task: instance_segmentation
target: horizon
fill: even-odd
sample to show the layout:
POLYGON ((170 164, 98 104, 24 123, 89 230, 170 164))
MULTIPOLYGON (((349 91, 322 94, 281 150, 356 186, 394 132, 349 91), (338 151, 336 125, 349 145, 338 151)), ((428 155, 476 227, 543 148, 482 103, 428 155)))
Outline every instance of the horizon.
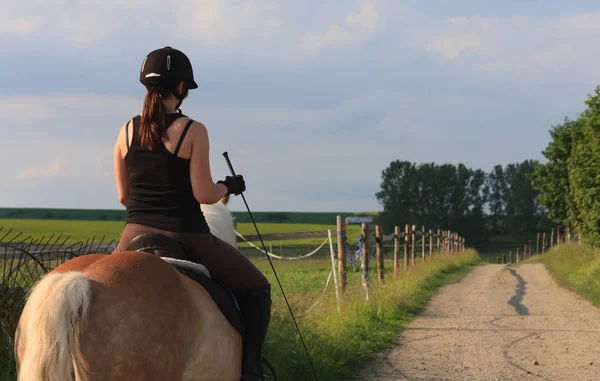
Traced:
MULTIPOLYGON (((140 111, 145 90, 138 81, 141 62, 149 51, 167 45, 182 50, 190 57, 199 89, 192 90, 182 106, 183 113, 207 125, 210 142, 211 171, 215 182, 230 174, 221 154, 228 151, 234 168, 247 180, 246 196, 250 210, 299 212, 382 211, 374 195, 379 189, 382 172, 393 160, 459 164, 489 172, 493 166, 532 160, 545 161, 542 151, 550 140, 549 128, 584 111, 586 95, 600 84, 600 73, 595 67, 600 31, 600 4, 586 0, 571 5, 558 0, 504 2, 500 4, 481 4, 474 0, 460 0, 447 7, 415 1, 360 0, 322 4, 312 1, 299 5, 291 1, 183 1, 177 10, 164 9, 159 2, 134 0, 73 4, 30 0, 26 3, 0 2, 0 39, 4 42, 6 70, 0 73, 0 117, 7 131, 0 144, 0 166, 6 182, 0 191, 1 207, 14 208, 125 210, 118 202, 112 170, 112 152, 119 127, 140 111), (153 23, 173 28, 168 38, 153 23), (144 19, 133 26, 131 18, 144 19)), ((229 204, 231 211, 246 212, 241 197, 232 197, 229 204)))

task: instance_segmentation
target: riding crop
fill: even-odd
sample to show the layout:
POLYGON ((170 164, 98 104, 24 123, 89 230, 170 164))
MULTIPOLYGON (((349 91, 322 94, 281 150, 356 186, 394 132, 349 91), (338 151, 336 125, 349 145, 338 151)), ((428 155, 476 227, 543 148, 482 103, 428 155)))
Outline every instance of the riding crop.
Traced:
MULTIPOLYGON (((241 195, 245 205, 253 223, 266 255, 275 276, 278 284, 280 288, 290 313, 304 349, 308 358, 314 376, 317 381, 319 380, 315 369, 308 351, 296 320, 283 288, 267 250, 252 214, 249 208, 243 193, 242 191, 241 195)), ((229 158, 227 152, 224 152, 223 155, 226 161, 228 167, 232 175, 235 176, 236 175, 229 158)))

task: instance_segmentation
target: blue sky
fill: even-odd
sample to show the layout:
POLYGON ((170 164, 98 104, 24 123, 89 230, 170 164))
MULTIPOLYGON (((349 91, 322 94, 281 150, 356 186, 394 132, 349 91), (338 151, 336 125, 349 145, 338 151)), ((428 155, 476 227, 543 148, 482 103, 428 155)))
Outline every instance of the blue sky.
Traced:
MULTIPOLYGON (((112 149, 120 126, 140 111, 145 90, 137 80, 140 63, 149 51, 167 45, 183 50, 192 61, 199 86, 182 105, 183 112, 207 126, 211 143, 211 165, 215 181, 229 174, 221 154, 227 150, 237 171, 245 176, 248 188, 245 196, 252 210, 325 211, 381 210, 376 198, 383 169, 393 160, 463 164, 488 170, 494 165, 533 159, 543 160, 541 152, 548 142, 550 126, 583 111, 585 98, 600 82, 600 6, 591 1, 465 1, 337 0, 333 1, 181 0, 175 8, 156 0, 107 0, 100 2, 57 0, 0 1, 0 45, 3 51, 0 78, 0 120, 3 134, 0 143, 0 167, 4 180, 0 192, 0 207, 119 208, 112 169, 112 149)), ((231 210, 246 210, 239 196, 231 201, 231 210)))

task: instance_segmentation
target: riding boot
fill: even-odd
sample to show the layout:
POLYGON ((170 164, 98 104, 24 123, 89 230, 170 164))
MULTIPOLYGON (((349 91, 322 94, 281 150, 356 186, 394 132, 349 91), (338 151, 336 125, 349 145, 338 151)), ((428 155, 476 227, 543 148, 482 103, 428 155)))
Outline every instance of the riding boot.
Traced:
POLYGON ((240 381, 265 381, 269 379, 264 375, 262 363, 262 350, 266 336, 270 319, 271 309, 271 305, 270 284, 264 287, 256 288, 250 290, 240 298, 240 308, 244 324, 244 332, 242 352, 242 376, 240 381))

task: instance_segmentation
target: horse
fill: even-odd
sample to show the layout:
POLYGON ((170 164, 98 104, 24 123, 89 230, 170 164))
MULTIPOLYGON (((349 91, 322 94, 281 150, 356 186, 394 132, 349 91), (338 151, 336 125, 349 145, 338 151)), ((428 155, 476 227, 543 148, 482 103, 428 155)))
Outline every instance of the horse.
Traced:
POLYGON ((19 381, 113 381, 122 380, 239 381, 241 374, 242 334, 224 313, 209 291, 174 264, 177 259, 156 256, 151 250, 135 250, 109 254, 89 254, 68 260, 47 274, 32 288, 22 312, 15 335, 14 350, 19 381))

